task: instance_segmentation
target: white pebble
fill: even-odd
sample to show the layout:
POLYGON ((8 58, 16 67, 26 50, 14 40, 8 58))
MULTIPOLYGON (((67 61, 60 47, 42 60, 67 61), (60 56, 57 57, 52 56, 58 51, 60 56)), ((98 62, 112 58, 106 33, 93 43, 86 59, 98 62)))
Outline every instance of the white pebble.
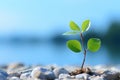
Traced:
POLYGON ((93 76, 89 77, 89 80, 103 80, 105 79, 101 76, 93 76))
POLYGON ((21 80, 17 77, 12 77, 8 80, 21 80))
POLYGON ((23 73, 22 75, 21 73, 20 79, 24 80, 28 80, 26 79, 30 77, 30 73, 23 73))
POLYGON ((76 75, 76 79, 80 79, 87 80, 90 75, 89 75, 85 73, 81 74, 76 75))

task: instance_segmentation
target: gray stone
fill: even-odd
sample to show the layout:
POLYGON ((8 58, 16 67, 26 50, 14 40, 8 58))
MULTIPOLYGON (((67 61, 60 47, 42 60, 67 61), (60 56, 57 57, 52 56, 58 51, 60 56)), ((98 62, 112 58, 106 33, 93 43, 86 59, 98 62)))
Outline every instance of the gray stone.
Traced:
POLYGON ((108 75, 111 74, 115 74, 117 72, 113 71, 111 71, 107 70, 102 73, 108 75))
POLYGON ((4 75, 0 74, 0 80, 7 80, 7 79, 4 75))
POLYGON ((25 80, 26 80, 30 77, 30 73, 23 73, 22 75, 21 73, 20 79, 25 80))
POLYGON ((8 77, 8 73, 2 70, 0 70, 0 74, 5 75, 3 76, 8 77))
POLYGON ((16 73, 12 72, 14 73, 9 73, 9 77, 15 77, 13 76, 20 77, 21 73, 16 73))
POLYGON ((55 75, 56 78, 59 77, 59 74, 69 74, 69 72, 64 68, 55 68, 53 71, 55 75))
POLYGON ((7 72, 6 72, 2 70, 0 70, 0 80, 6 80, 8 76, 7 72))
POLYGON ((105 79, 108 80, 120 80, 120 73, 118 72, 113 74, 101 75, 104 76, 105 79))
POLYGON ((44 74, 47 80, 48 79, 55 79, 55 76, 53 72, 51 71, 46 71, 44 74))
POLYGON ((87 80, 90 75, 89 75, 85 73, 81 74, 79 74, 75 76, 76 79, 80 79, 87 80))

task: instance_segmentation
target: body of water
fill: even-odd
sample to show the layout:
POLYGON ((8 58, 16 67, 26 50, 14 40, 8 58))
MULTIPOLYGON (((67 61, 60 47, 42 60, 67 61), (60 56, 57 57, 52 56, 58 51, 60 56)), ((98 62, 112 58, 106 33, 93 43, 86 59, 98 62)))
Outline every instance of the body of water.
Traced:
MULTIPOLYGON (((51 43, 42 43, 38 44, 34 44, 36 45, 28 44, 1 44, 0 47, 0 64, 5 64, 15 62, 22 62, 29 65, 30 64, 41 64, 45 65, 49 64, 66 65, 81 65, 83 58, 83 52, 79 53, 79 54, 71 52, 66 46, 67 45, 63 45, 57 46, 55 44, 51 43)), ((88 52, 87 55, 85 64, 90 65, 105 64, 109 64, 110 62, 108 55, 108 53, 104 47, 102 47, 98 52, 94 53, 92 53, 88 52)))

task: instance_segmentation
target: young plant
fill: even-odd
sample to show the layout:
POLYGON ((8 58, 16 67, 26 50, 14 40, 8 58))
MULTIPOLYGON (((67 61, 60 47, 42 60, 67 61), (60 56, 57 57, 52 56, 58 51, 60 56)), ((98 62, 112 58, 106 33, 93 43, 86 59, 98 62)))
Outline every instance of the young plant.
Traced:
POLYGON ((90 22, 91 24, 90 20, 85 20, 85 22, 84 20, 80 28, 75 22, 72 21, 71 20, 69 25, 71 30, 72 31, 64 33, 63 35, 71 35, 80 34, 81 42, 80 44, 80 41, 76 40, 71 40, 67 41, 67 43, 66 44, 69 49, 76 53, 78 53, 82 51, 83 49, 84 55, 83 61, 81 67, 82 70, 85 62, 86 56, 88 50, 92 52, 94 52, 98 51, 101 45, 101 40, 98 38, 90 38, 87 43, 87 48, 85 48, 84 43, 84 38, 83 33, 87 31, 88 31, 88 30, 90 27, 90 22))

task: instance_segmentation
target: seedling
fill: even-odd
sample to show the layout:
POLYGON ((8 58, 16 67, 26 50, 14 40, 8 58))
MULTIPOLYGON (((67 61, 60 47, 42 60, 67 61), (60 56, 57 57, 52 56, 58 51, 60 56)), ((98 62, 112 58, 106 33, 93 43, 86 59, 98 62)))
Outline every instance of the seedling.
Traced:
POLYGON ((83 34, 87 31, 88 31, 88 30, 90 27, 90 22, 91 24, 90 20, 85 20, 85 22, 84 20, 80 28, 75 22, 72 21, 71 20, 69 25, 71 30, 72 31, 64 33, 63 35, 71 35, 80 34, 81 42, 77 40, 68 40, 66 44, 69 49, 74 52, 77 53, 81 52, 83 49, 84 55, 83 61, 81 67, 82 70, 86 59, 86 55, 88 50, 92 52, 94 52, 98 51, 101 45, 101 40, 98 38, 90 38, 87 43, 87 47, 84 46, 84 38, 83 34))

